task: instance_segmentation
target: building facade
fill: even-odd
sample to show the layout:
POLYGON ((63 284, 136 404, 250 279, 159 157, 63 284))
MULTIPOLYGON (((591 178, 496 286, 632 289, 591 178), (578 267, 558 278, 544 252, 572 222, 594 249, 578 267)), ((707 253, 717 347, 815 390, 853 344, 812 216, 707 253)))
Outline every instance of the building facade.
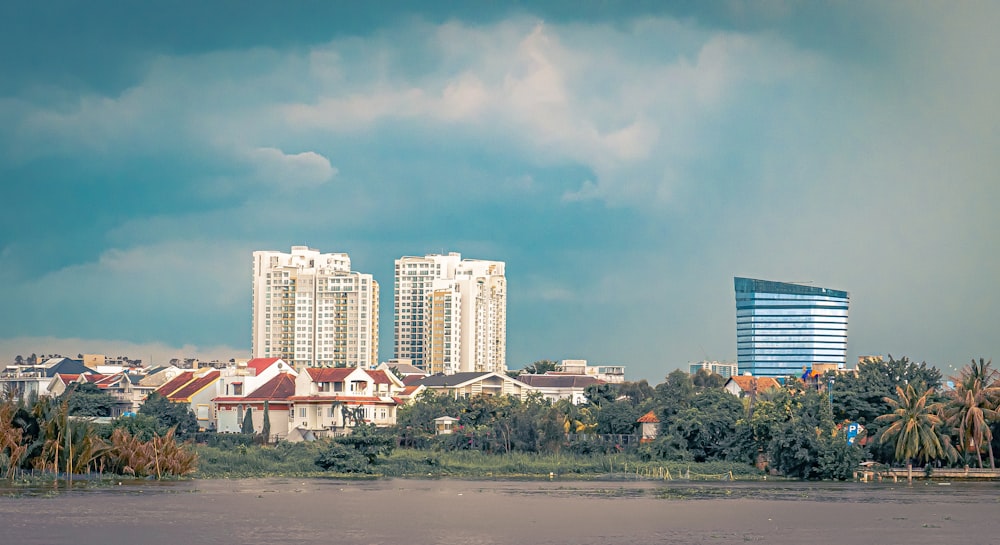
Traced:
POLYGON ((352 271, 350 259, 346 253, 323 253, 305 246, 293 246, 290 253, 271 251, 257 251, 253 253, 252 296, 252 353, 254 358, 280 358, 298 369, 309 367, 354 367, 373 368, 378 364, 379 286, 370 274, 352 271))
POLYGON ((736 327, 738 370, 740 374, 775 377, 798 376, 815 364, 834 364, 840 369, 845 368, 847 353, 847 332, 849 292, 804 285, 736 277, 735 286, 737 322, 736 327))
POLYGON ((723 377, 728 378, 737 374, 738 370, 737 363, 713 361, 708 361, 703 361, 689 364, 689 371, 692 375, 703 369, 711 373, 717 374, 723 377))
POLYGON ((394 357, 408 359, 415 366, 429 373, 486 372, 506 372, 506 290, 505 263, 497 261, 462 259, 458 252, 445 255, 434 254, 421 257, 403 257, 395 261, 394 314, 394 357))

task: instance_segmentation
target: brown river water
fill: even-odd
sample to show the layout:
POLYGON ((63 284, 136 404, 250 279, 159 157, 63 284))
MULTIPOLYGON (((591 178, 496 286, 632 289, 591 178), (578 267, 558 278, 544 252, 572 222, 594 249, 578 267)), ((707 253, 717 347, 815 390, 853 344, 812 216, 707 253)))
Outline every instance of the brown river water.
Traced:
POLYGON ((271 544, 609 544, 642 543, 713 544, 748 543, 801 544, 1000 544, 1000 482, 831 483, 763 482, 696 482, 388 480, 362 481, 281 478, 124 483, 120 486, 54 492, 49 489, 22 491, 0 498, 0 545, 271 544))

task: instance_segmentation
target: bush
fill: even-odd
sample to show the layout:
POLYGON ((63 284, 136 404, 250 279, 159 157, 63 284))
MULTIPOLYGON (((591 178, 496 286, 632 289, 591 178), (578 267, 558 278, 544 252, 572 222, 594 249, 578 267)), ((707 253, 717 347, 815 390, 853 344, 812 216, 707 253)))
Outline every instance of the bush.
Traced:
POLYGON ((371 473, 371 468, 368 460, 360 451, 335 441, 331 441, 320 453, 315 460, 315 464, 324 470, 345 473, 371 473))

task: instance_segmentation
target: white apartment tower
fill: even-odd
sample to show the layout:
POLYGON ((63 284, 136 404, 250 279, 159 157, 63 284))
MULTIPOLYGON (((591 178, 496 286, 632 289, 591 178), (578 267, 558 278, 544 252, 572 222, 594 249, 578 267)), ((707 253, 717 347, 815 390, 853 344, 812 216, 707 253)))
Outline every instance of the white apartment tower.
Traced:
POLYGON ((395 316, 395 358, 409 358, 414 365, 428 372, 450 374, 469 371, 487 371, 506 372, 506 282, 503 262, 463 259, 457 252, 446 255, 429 255, 421 257, 404 257, 396 260, 394 304, 395 316))
POLYGON ((323 253, 305 246, 293 246, 290 253, 271 251, 254 251, 253 256, 252 305, 253 324, 252 335, 253 357, 279 357, 297 367, 351 367, 374 368, 378 363, 378 284, 370 274, 351 271, 350 257, 345 253, 323 253))

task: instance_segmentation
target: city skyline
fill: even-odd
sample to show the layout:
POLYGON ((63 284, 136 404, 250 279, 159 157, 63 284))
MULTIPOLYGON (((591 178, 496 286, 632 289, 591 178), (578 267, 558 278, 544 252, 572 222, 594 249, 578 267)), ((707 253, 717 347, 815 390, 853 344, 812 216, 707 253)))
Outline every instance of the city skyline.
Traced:
POLYGON ((454 252, 503 261, 508 269, 506 366, 514 370, 541 359, 580 359, 628 368, 628 378, 659 381, 670 371, 700 360, 737 361, 731 279, 736 276, 837 287, 852 294, 847 361, 869 354, 904 356, 948 369, 977 357, 1000 357, 1000 294, 991 286, 1000 264, 1000 217, 990 205, 1000 200, 1000 115, 996 2, 951 4, 738 2, 625 3, 548 1, 516 6, 442 3, 241 3, 238 18, 230 5, 181 2, 170 5, 56 2, 0 4, 0 175, 6 207, 0 221, 0 358, 39 353, 118 353, 162 362, 174 356, 212 358, 250 357, 248 257, 255 250, 300 245, 349 253, 354 267, 381 281, 380 359, 391 357, 393 266, 399 256, 454 252))

